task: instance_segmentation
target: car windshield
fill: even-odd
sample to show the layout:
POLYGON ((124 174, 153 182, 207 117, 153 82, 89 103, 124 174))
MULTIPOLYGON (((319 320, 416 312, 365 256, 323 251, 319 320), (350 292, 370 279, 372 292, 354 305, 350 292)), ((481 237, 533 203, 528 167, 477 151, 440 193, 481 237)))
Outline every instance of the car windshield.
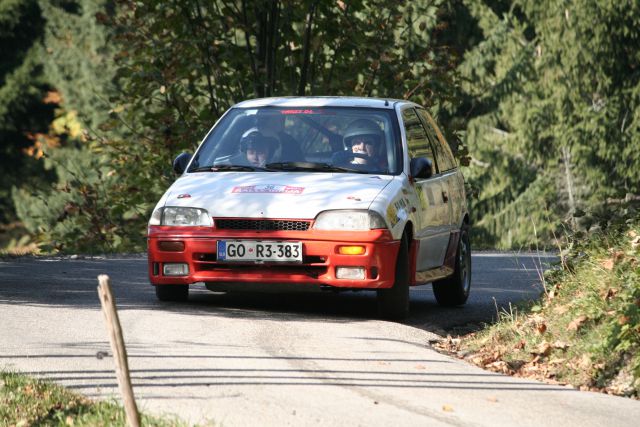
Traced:
POLYGON ((390 174, 398 174, 401 169, 401 146, 393 110, 349 107, 319 107, 299 108, 262 107, 258 108, 235 108, 229 111, 211 131, 195 155, 188 172, 246 171, 267 172, 279 171, 390 174))

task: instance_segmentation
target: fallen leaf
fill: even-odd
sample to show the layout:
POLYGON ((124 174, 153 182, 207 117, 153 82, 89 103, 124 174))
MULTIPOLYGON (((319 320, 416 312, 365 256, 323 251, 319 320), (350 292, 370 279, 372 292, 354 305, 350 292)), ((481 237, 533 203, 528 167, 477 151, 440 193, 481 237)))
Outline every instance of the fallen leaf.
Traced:
POLYGON ((74 421, 72 417, 71 416, 67 416, 65 422, 65 424, 69 426, 73 426, 74 425, 74 421))
POLYGON ((640 236, 635 236, 631 241, 631 245, 632 249, 636 249, 640 247, 640 236))
POLYGON ((495 361, 495 362, 485 365, 485 368, 495 372, 500 372, 505 374, 510 373, 510 370, 508 364, 504 361, 495 361))
POLYGON ((415 367, 416 369, 420 369, 422 370, 427 368, 423 365, 416 365, 415 367))
POLYGON ((588 317, 584 315, 582 315, 571 321, 567 327, 568 330, 573 331, 577 331, 588 319, 588 317))
POLYGON ((471 360, 472 363, 478 366, 484 366, 483 359, 483 357, 481 356, 474 356, 476 357, 472 357, 471 360))
POLYGON ((540 356, 546 356, 551 352, 552 346, 547 341, 543 341, 532 354, 536 354, 540 356))
POLYGON ((601 262, 601 266, 605 269, 610 271, 613 269, 614 265, 614 260, 611 258, 601 262))
POLYGON ((629 317, 625 315, 622 315, 618 317, 618 322, 620 325, 624 325, 628 323, 629 323, 630 319, 629 317))
POLYGON ((547 327, 545 323, 541 323, 536 326, 536 328, 537 332, 541 335, 545 333, 547 329, 547 327))
POLYGON ((454 410, 452 406, 445 404, 444 406, 443 404, 442 410, 446 412, 453 412, 454 410))
POLYGON ((486 400, 490 402, 494 403, 498 402, 498 399, 494 396, 490 396, 489 398, 488 396, 486 400))
POLYGON ((609 288, 605 293, 601 294, 603 298, 605 301, 609 300, 618 294, 618 290, 613 288, 609 288))
POLYGON ((525 348, 526 342, 524 339, 521 339, 514 347, 514 349, 519 350, 521 350, 525 348))
POLYGON ((553 348, 559 349, 564 351, 565 350, 571 346, 565 342, 561 341, 557 341, 552 344, 553 348))
POLYGON ((532 362, 533 363, 526 364, 520 371, 523 376, 530 376, 538 374, 540 371, 540 366, 536 364, 532 362))
POLYGON ((591 357, 586 354, 582 356, 579 362, 579 367, 583 369, 584 370, 590 369, 592 366, 591 357))

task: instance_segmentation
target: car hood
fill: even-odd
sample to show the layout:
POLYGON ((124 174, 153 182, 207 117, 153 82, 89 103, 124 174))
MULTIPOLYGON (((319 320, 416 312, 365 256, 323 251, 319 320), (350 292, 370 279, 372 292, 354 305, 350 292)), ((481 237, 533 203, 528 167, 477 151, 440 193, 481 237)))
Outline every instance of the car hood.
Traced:
POLYGON ((213 218, 232 217, 298 219, 313 219, 321 211, 335 209, 368 209, 374 199, 392 180, 393 176, 338 173, 259 172, 206 172, 183 175, 171 186, 160 205, 169 206, 188 206, 206 209, 213 218))

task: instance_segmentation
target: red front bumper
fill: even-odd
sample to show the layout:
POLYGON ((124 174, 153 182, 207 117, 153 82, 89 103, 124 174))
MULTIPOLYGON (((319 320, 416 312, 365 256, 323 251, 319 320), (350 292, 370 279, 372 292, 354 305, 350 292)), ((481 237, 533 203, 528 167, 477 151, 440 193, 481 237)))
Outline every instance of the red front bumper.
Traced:
POLYGON ((395 266, 400 241, 394 241, 388 230, 333 232, 312 230, 298 231, 217 230, 206 227, 187 228, 183 227, 150 226, 148 237, 148 263, 150 282, 155 285, 172 284, 190 284, 195 282, 216 283, 269 283, 327 285, 345 288, 389 288, 394 284, 395 266), (227 263, 217 261, 217 240, 277 240, 302 242, 303 252, 303 264, 279 264, 227 263), (336 279, 336 267, 365 267, 365 280, 336 279), (187 263, 190 273, 186 276, 163 276, 163 263, 187 263), (338 253, 338 246, 359 244, 365 247, 365 253, 361 255, 345 255, 338 253), (161 250, 159 242, 184 242, 184 250, 161 250))

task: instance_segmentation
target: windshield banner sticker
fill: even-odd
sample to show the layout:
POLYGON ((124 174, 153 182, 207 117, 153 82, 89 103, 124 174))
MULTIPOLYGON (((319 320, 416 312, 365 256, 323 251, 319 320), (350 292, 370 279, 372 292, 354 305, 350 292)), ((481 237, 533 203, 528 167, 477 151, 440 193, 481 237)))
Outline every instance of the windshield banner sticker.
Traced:
POLYGON ((241 186, 237 186, 232 189, 232 193, 251 193, 280 194, 300 194, 304 191, 305 187, 296 187, 292 186, 282 185, 264 184, 266 185, 257 185, 241 186))

